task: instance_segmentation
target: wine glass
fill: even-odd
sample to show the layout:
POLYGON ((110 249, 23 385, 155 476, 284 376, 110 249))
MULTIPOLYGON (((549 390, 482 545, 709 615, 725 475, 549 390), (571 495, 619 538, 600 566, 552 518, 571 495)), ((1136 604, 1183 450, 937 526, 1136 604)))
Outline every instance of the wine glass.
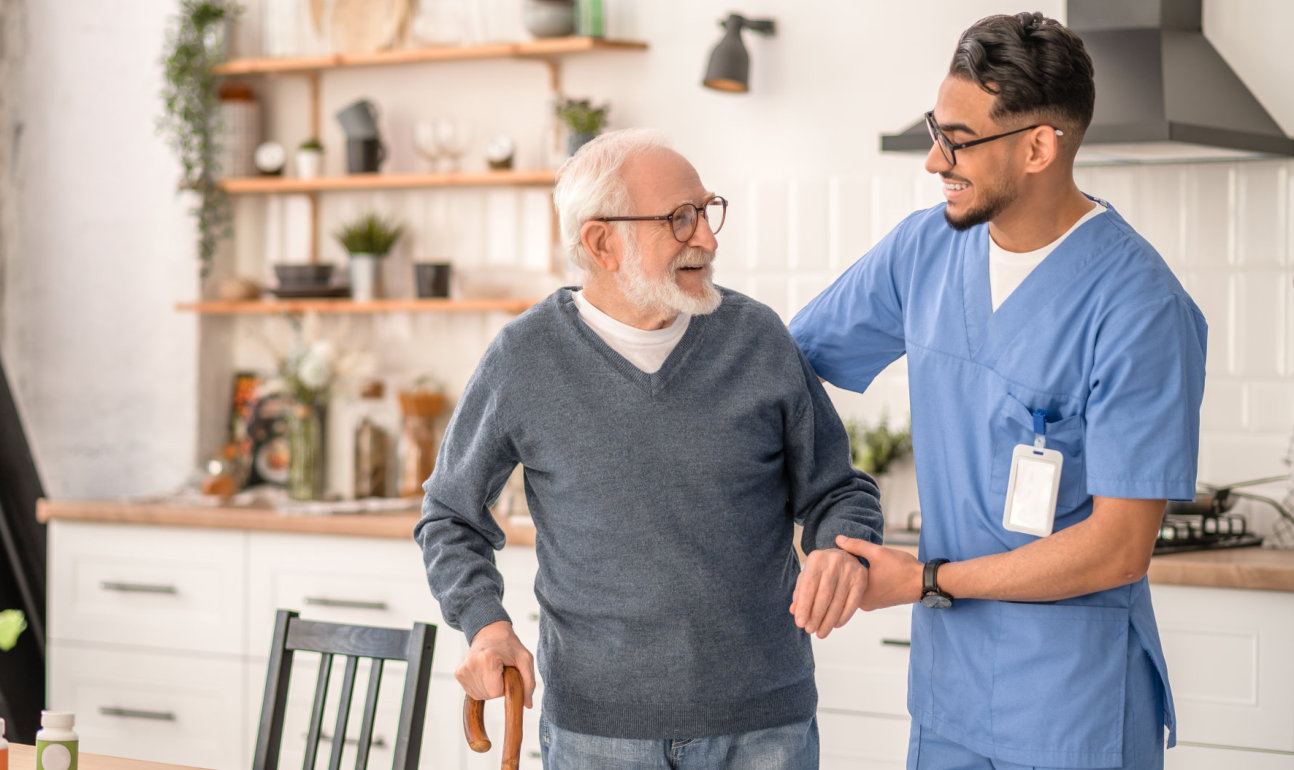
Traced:
POLYGON ((439 142, 435 122, 419 120, 414 124, 414 142, 415 148, 425 161, 429 172, 437 172, 439 159, 445 155, 439 142))
POLYGON ((461 120, 450 118, 440 118, 435 121, 433 132, 438 149, 449 161, 449 170, 454 172, 461 171, 461 159, 466 151, 471 140, 473 131, 471 124, 461 120))

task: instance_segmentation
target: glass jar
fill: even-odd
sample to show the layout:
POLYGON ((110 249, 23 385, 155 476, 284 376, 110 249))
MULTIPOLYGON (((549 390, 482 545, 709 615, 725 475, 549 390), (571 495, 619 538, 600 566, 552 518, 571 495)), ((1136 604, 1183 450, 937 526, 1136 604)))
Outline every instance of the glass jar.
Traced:
POLYGON ((436 442, 435 417, 420 415, 405 415, 403 418, 398 451, 400 466, 398 496, 403 497, 417 497, 423 494, 422 484, 429 478, 435 466, 436 442))

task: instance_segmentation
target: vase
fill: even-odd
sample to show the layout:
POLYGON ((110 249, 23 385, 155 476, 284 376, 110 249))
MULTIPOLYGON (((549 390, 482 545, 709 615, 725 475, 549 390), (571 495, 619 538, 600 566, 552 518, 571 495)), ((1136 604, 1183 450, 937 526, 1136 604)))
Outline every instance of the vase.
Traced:
POLYGON ((323 422, 320 409, 316 405, 296 403, 288 409, 289 469, 287 484, 288 496, 294 500, 317 500, 323 497, 324 487, 323 422))

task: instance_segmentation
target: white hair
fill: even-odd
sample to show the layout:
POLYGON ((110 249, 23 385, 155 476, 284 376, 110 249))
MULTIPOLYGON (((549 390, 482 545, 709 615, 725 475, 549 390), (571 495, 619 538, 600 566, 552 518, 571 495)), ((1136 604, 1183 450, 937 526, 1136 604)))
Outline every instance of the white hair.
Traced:
POLYGON ((603 133, 584 145, 560 167, 553 195, 555 208, 558 214, 561 243, 570 261, 578 268, 589 272, 595 265, 581 241, 581 229, 584 223, 597 216, 629 216, 630 196, 623 178, 623 168, 629 158, 653 149, 669 149, 669 144, 663 133, 653 129, 634 128, 603 133))

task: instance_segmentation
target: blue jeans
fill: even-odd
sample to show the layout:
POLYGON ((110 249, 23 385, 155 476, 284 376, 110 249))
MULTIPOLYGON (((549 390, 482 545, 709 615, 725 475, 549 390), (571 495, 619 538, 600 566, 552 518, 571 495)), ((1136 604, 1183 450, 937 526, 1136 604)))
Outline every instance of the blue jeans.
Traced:
POLYGON ((816 718, 780 727, 735 734, 692 739, 631 739, 611 738, 572 732, 555 727, 541 714, 539 730, 544 770, 817 770, 819 763, 819 742, 816 718))

